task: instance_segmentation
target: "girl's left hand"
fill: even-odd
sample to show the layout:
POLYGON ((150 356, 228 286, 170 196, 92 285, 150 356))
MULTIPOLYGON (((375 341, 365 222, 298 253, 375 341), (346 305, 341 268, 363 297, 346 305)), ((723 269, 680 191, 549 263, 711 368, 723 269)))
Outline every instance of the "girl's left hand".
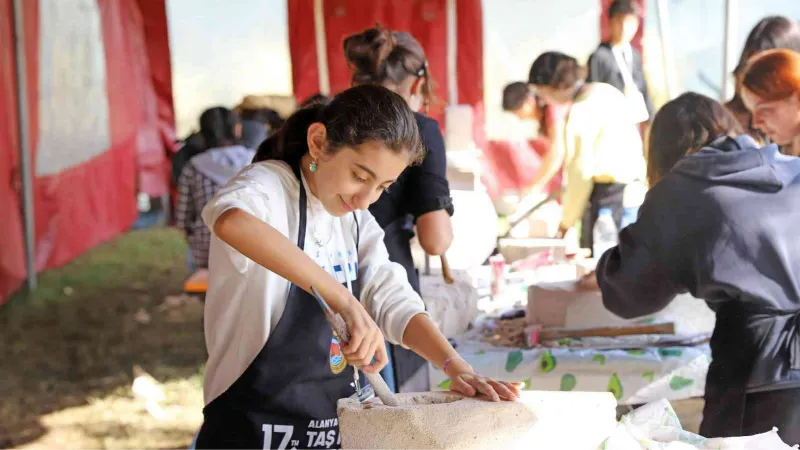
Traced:
POLYGON ((479 393, 484 395, 491 401, 514 401, 519 398, 521 389, 523 383, 512 383, 500 381, 478 375, 467 362, 461 359, 454 359, 448 363, 446 373, 451 381, 451 385, 450 389, 463 395, 471 397, 475 396, 479 393))

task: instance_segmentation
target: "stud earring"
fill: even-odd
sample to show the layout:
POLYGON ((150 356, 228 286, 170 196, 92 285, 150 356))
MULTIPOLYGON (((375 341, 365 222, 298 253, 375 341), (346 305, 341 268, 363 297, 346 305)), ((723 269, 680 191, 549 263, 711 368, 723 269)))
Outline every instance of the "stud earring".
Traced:
POLYGON ((317 170, 318 166, 316 161, 312 161, 309 166, 309 170, 312 172, 314 172, 317 170))

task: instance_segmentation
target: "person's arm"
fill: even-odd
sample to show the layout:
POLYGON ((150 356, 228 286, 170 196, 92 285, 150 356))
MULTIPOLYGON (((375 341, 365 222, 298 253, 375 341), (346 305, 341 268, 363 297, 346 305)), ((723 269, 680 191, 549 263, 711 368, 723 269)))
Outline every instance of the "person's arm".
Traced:
POLYGON ((436 256, 445 254, 452 243, 453 237, 453 232, 450 214, 444 210, 439 210, 427 213, 417 218, 416 226, 418 239, 423 250, 429 255, 436 256))
MULTIPOLYGON (((532 183, 531 191, 540 190, 547 186, 553 178, 561 169, 564 162, 566 152, 565 151, 563 140, 556 134, 552 139, 550 147, 542 160, 542 163, 532 183)), ((562 129, 559 125, 556 129, 562 129)))
POLYGON ((347 324, 351 335, 350 342, 341 349, 349 362, 368 372, 376 372, 382 369, 388 361, 383 342, 383 335, 359 301, 352 296, 348 290, 327 272, 318 265, 301 249, 284 235, 268 224, 251 214, 241 209, 231 208, 222 213, 215 221, 213 227, 214 234, 227 244, 254 262, 280 276, 313 295, 312 286, 316 289, 333 310, 341 315, 347 324))
POLYGON ((559 119, 559 124, 551 128, 558 130, 553 132, 553 137, 536 174, 529 188, 526 189, 522 196, 522 199, 517 206, 515 212, 508 217, 510 222, 514 222, 524 215, 533 207, 545 198, 543 193, 555 175, 561 171, 565 159, 566 151, 564 146, 563 131, 563 119, 559 119))
POLYGON ((403 337, 403 343, 438 369, 444 371, 451 381, 451 389, 468 396, 473 396, 480 392, 493 401, 507 400, 512 401, 517 399, 520 395, 520 383, 501 382, 487 377, 482 377, 475 373, 473 368, 462 358, 438 329, 428 315, 420 314, 415 316, 410 320, 403 337), (447 363, 446 371, 443 369, 446 361, 447 363))
POLYGON ((436 256, 444 254, 452 243, 453 235, 451 216, 453 212, 452 200, 446 175, 447 166, 444 139, 436 121, 427 118, 419 122, 421 135, 427 152, 425 157, 421 164, 408 168, 408 179, 406 183, 406 200, 410 206, 411 212, 416 220, 417 233, 420 244, 427 254, 436 256))
POLYGON ((361 301, 381 328, 389 341, 411 349, 438 368, 443 368, 447 360, 447 375, 453 380, 452 389, 470 396, 480 392, 495 400, 502 398, 512 400, 518 395, 518 387, 509 383, 501 383, 477 376, 469 365, 456 352, 425 311, 423 302, 408 282, 403 267, 390 261, 383 240, 383 231, 368 211, 361 211, 360 215, 359 264, 359 277, 362 282, 361 301))
POLYGON ((232 208, 221 214, 214 224, 213 231, 215 235, 236 250, 256 263, 282 277, 306 291, 313 294, 311 287, 315 287, 335 312, 347 307, 350 295, 346 288, 317 264, 302 250, 284 235, 268 224, 242 209, 232 208))
POLYGON ((562 197, 563 213, 560 229, 563 232, 571 228, 582 217, 594 186, 593 179, 594 151, 593 146, 597 137, 591 133, 582 134, 576 133, 566 138, 573 142, 574 148, 572 155, 566 166, 566 173, 567 183, 562 197))
POLYGON ((646 241, 654 237, 646 235, 648 225, 644 222, 636 222, 621 231, 619 245, 607 251, 599 260, 596 271, 597 284, 602 292, 603 302, 608 310, 623 318, 633 318, 655 313, 666 307, 676 295, 684 291, 675 284, 673 275, 668 271, 659 257, 652 252, 646 241))

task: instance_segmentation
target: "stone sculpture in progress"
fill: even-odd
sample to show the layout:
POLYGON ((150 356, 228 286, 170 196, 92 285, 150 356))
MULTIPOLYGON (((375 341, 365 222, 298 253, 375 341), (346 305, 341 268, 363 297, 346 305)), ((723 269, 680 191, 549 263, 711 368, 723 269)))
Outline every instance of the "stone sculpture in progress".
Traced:
POLYGON ((583 392, 549 392, 525 391, 518 402, 491 402, 478 398, 468 398, 452 392, 409 393, 396 395, 400 406, 392 407, 382 405, 378 400, 362 404, 353 399, 341 399, 338 403, 339 423, 343 449, 572 449, 596 449, 613 431, 616 425, 616 401, 611 393, 583 392))

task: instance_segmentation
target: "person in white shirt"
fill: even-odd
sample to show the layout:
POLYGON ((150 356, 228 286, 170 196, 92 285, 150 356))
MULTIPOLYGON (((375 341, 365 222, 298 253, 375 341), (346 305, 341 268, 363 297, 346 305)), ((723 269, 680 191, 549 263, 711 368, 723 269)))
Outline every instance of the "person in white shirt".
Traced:
POLYGON ((270 159, 248 166, 219 191, 203 210, 203 218, 213 232, 205 313, 205 335, 209 354, 204 381, 204 423, 197 439, 197 448, 321 448, 340 447, 335 401, 354 393, 352 373, 344 372, 348 363, 366 372, 378 372, 387 362, 384 338, 415 351, 450 377, 452 389, 470 397, 481 393, 493 401, 517 399, 520 385, 479 376, 455 351, 424 310, 423 302, 411 287, 402 266, 389 261, 381 229, 367 209, 409 164, 417 162, 424 154, 414 116, 402 97, 378 85, 361 85, 338 94, 329 105, 314 105, 299 110, 286 121, 277 138, 265 141, 258 153, 269 152, 270 159), (310 290, 313 285, 334 311, 342 315, 352 335, 348 345, 339 344, 310 290))

